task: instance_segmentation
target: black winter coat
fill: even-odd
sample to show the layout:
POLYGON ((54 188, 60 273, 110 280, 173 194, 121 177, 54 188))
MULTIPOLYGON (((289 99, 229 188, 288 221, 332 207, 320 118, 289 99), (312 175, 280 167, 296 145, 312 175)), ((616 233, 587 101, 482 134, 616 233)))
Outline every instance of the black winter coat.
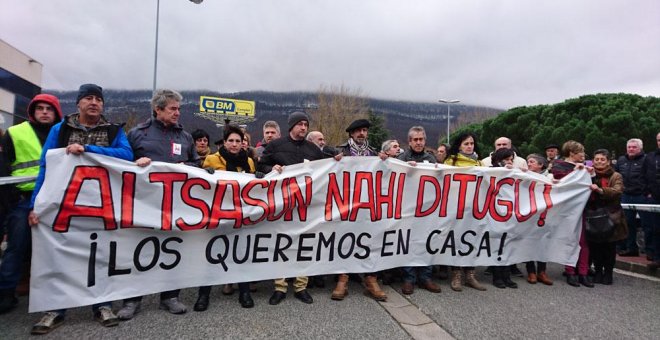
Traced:
POLYGON ((627 155, 621 156, 618 160, 615 169, 615 171, 620 173, 623 177, 624 183, 624 194, 636 196, 641 195, 646 195, 648 192, 644 177, 644 168, 645 156, 643 152, 631 159, 629 159, 627 155))
POLYGON ((289 165, 301 163, 306 159, 311 161, 325 158, 318 146, 304 139, 299 141, 294 140, 289 136, 274 140, 267 144, 257 166, 257 171, 267 173, 271 172, 274 165, 289 165))

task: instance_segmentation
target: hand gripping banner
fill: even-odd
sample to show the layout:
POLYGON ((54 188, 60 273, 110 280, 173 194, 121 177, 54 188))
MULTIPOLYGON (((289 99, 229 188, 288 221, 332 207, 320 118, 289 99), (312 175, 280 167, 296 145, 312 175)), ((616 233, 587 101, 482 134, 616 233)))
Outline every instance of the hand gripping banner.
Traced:
POLYGON ((340 161, 330 159, 286 166, 282 174, 272 173, 260 180, 249 174, 219 171, 212 175, 201 169, 181 165, 155 162, 144 169, 123 160, 94 154, 66 155, 63 149, 48 151, 46 177, 34 207, 41 223, 32 229, 33 250, 31 279, 30 312, 73 307, 143 295, 180 288, 320 274, 374 272, 393 267, 431 265, 480 266, 514 264, 532 260, 572 265, 577 261, 582 210, 589 196, 590 177, 585 170, 576 171, 555 185, 546 177, 518 170, 476 167, 464 168, 423 163, 413 166, 398 160, 382 160, 376 157, 345 157, 340 161))

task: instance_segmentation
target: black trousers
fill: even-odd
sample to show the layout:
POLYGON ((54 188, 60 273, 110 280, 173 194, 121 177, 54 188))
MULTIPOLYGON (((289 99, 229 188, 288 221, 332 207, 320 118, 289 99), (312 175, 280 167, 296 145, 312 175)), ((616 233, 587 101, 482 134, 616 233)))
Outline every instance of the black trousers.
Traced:
POLYGON ((605 242, 599 243, 593 242, 589 242, 589 247, 591 259, 594 265, 596 271, 611 270, 613 269, 615 264, 616 258, 616 242, 605 242))

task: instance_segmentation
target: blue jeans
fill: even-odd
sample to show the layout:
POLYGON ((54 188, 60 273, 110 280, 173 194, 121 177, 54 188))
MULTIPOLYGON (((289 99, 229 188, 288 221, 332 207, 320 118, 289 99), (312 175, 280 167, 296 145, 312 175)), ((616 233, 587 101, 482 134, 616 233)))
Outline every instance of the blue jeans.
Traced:
POLYGON ((5 220, 5 224, 7 236, 7 247, 0 268, 0 289, 15 289, 21 277, 23 266, 23 262, 30 243, 30 227, 28 221, 28 216, 30 209, 30 198, 22 198, 16 205, 11 208, 5 220))
POLYGON ((404 282, 409 282, 414 284, 417 283, 423 283, 431 280, 432 272, 432 266, 422 266, 420 267, 403 267, 404 277, 404 282), (416 275, 419 274, 419 277, 416 275))
MULTIPOLYGON (((650 255, 654 253, 653 240, 653 221, 655 218, 654 213, 643 211, 637 211, 630 209, 625 209, 624 211, 628 226, 629 233, 627 238, 624 242, 625 251, 638 251, 637 238, 637 229, 641 223, 641 227, 644 232, 645 250, 646 254, 650 255), (639 214, 640 218, 638 221, 635 214, 639 214)), ((632 195, 622 194, 621 203, 638 204, 653 204, 653 200, 642 195, 632 195)))

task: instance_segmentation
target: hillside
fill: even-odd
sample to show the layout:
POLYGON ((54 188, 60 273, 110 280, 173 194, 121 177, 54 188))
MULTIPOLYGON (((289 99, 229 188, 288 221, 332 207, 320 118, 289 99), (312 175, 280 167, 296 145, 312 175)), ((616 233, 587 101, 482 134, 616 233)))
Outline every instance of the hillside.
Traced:
MULTIPOLYGON (((284 93, 260 91, 252 91, 233 93, 220 93, 209 91, 183 91, 182 115, 180 121, 189 132, 199 128, 205 129, 215 141, 220 137, 221 129, 209 120, 198 117, 190 113, 199 112, 199 97, 203 95, 256 101, 256 121, 246 125, 254 143, 262 138, 261 127, 266 120, 274 120, 284 127, 289 113, 293 111, 317 106, 316 93, 310 92, 288 92, 284 93)), ((385 116, 387 129, 391 131, 391 136, 405 143, 407 131, 411 126, 421 125, 426 128, 430 147, 436 145, 439 136, 446 136, 446 105, 437 103, 422 103, 373 99, 367 99, 370 108, 374 113, 385 116)), ((149 101, 151 97, 151 90, 106 90, 104 94, 106 102, 105 113, 112 120, 119 122, 128 122, 131 115, 136 116, 138 121, 145 120, 150 114, 149 101)), ((501 110, 491 108, 466 105, 455 105, 451 107, 452 122, 457 119, 460 125, 481 121, 496 116, 501 110)), ((77 91, 46 91, 55 94, 60 98, 64 113, 76 112, 75 102, 77 91)), ((310 128, 314 128, 313 121, 310 128)))

